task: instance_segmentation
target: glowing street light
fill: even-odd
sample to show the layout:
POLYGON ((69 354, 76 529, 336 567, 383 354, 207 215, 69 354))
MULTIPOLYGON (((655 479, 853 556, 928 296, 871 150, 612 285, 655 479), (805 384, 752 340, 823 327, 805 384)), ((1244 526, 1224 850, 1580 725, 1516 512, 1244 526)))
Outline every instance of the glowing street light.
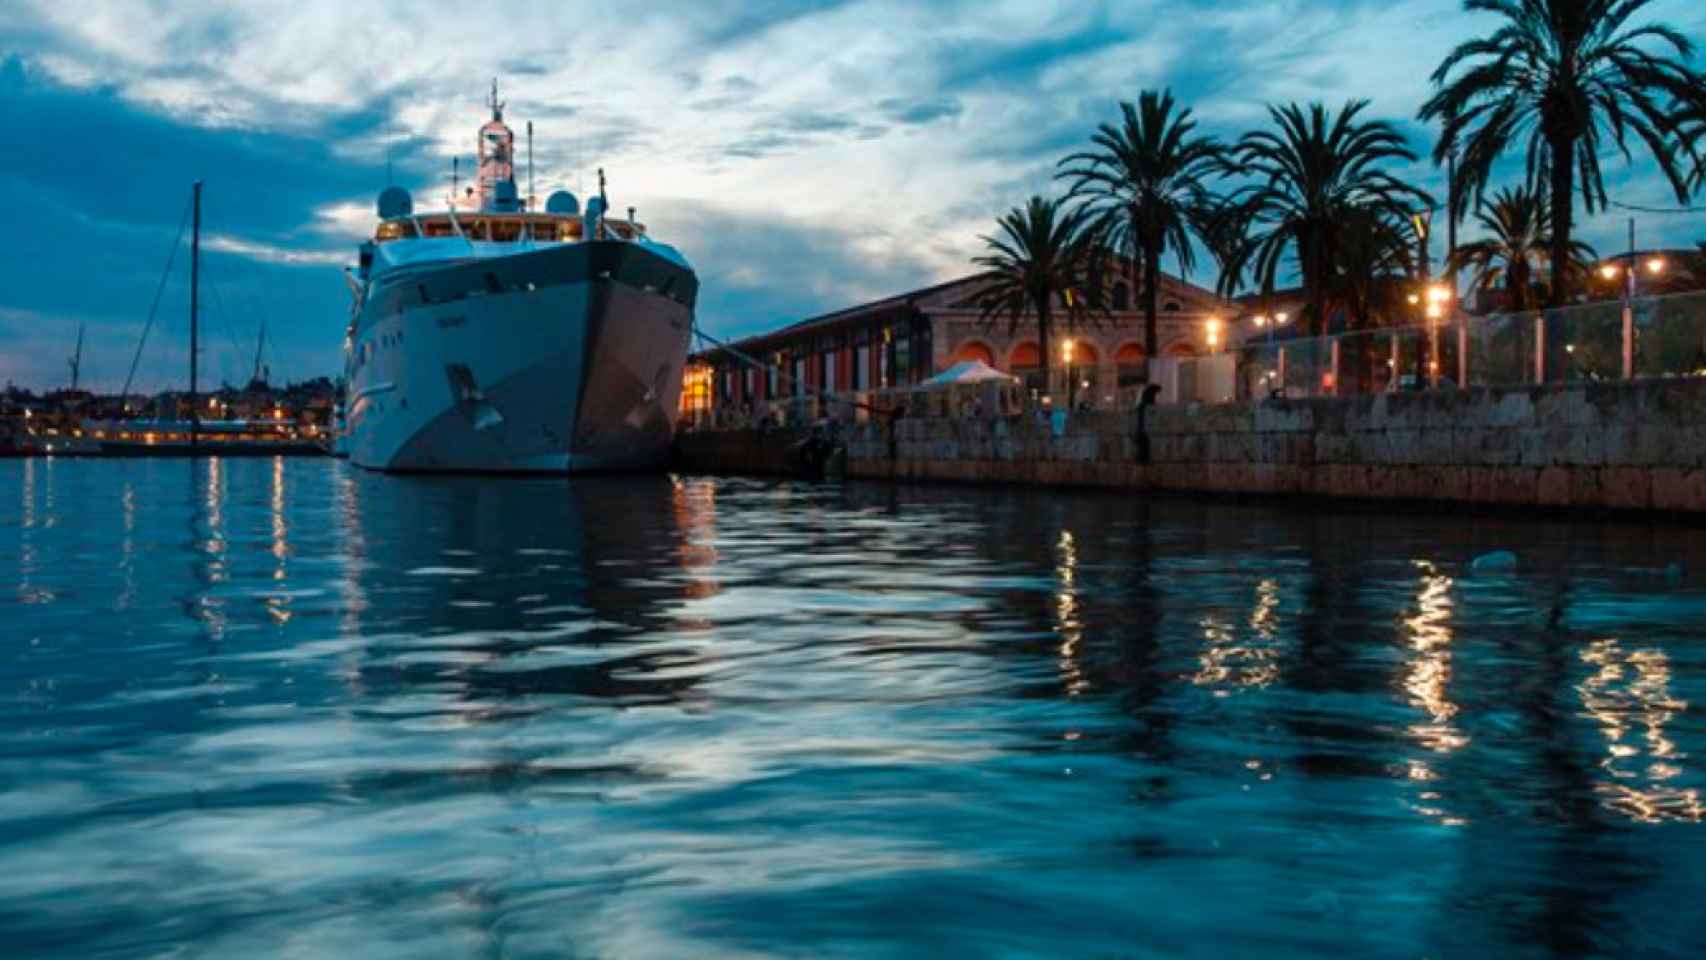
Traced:
POLYGON ((1206 338, 1208 346, 1212 352, 1218 345, 1220 337, 1220 322, 1218 318, 1211 317, 1205 323, 1206 338))
POLYGON ((1618 266, 1612 263, 1608 263, 1601 266, 1600 271, 1601 276, 1606 280, 1612 280, 1616 278, 1620 271, 1618 266))
POLYGON ((1663 258, 1655 257, 1648 260, 1646 266, 1649 273, 1656 276, 1664 272, 1666 265, 1663 258))
POLYGON ((1075 404, 1075 382, 1072 363, 1074 355, 1074 341, 1070 337, 1063 340, 1062 351, 1062 360, 1066 367, 1066 374, 1068 393, 1068 407, 1069 411, 1075 404))

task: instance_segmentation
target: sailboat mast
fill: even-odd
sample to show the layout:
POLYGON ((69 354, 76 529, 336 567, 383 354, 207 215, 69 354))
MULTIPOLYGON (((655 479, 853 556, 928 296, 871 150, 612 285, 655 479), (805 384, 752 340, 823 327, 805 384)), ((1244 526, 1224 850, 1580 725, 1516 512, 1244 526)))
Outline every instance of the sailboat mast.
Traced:
POLYGON ((201 217, 201 203, 202 181, 195 181, 193 188, 193 223, 191 259, 190 312, 190 368, 189 375, 190 419, 190 442, 193 447, 198 442, 199 424, 198 382, 198 328, 199 266, 199 240, 201 217))
POLYGON ((76 347, 74 355, 70 361, 71 377, 71 390, 78 390, 80 378, 81 359, 84 337, 84 325, 80 322, 79 327, 76 347))
POLYGON ((263 319, 260 329, 259 339, 255 356, 254 367, 254 371, 252 375, 251 382, 257 382, 261 381, 262 366, 262 357, 265 343, 266 331, 266 325, 263 319))

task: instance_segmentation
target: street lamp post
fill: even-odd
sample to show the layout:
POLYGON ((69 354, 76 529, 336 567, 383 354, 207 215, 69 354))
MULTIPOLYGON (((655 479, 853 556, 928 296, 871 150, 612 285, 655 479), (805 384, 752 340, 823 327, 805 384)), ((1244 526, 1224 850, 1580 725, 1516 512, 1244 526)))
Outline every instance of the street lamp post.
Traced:
POLYGON ((1639 262, 1635 246, 1635 222, 1632 217, 1629 221, 1629 248, 1623 258, 1627 261, 1621 268, 1614 259, 1603 264, 1600 268, 1601 276, 1608 281, 1616 279, 1620 270, 1625 274, 1622 286, 1622 333, 1623 379, 1632 379, 1634 375, 1635 341, 1634 303, 1638 295, 1638 277, 1641 267, 1645 266, 1648 273, 1656 277, 1664 272, 1666 264, 1662 257, 1650 256, 1643 265, 1639 262))
MULTIPOLYGON (((1278 328, 1290 322, 1286 312, 1277 312, 1271 315, 1265 314, 1256 314, 1249 319, 1260 332, 1265 330, 1267 343, 1271 346, 1275 341, 1278 328)), ((1270 376, 1278 381, 1278 389, 1283 389, 1285 376, 1285 351, 1281 347, 1276 362, 1276 369, 1264 376, 1264 381, 1270 376)))
POLYGON ((1443 284, 1432 284, 1427 291, 1427 306, 1426 313, 1429 331, 1429 381, 1431 389, 1438 389, 1440 370, 1440 350, 1439 325, 1453 297, 1453 292, 1443 284))
POLYGON ((1073 408, 1075 399, 1075 382, 1072 363, 1074 342, 1071 338, 1066 338, 1063 343, 1063 361, 1066 367, 1067 391, 1067 407, 1069 411, 1073 408))

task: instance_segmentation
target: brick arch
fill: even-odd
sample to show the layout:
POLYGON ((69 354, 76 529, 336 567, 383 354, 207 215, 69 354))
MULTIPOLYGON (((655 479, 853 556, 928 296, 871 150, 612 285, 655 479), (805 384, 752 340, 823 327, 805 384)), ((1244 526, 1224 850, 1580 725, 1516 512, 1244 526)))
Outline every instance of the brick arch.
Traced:
POLYGON ((1040 347, 1035 341, 1022 341, 1012 347, 1009 353, 1007 369, 1011 370, 1020 368, 1039 367, 1043 366, 1040 347))
POLYGON ((957 363, 975 360, 993 367, 997 366, 995 350, 987 343, 980 339, 969 339, 957 347, 950 363, 957 363))
POLYGON ((1095 342, 1085 337, 1071 337, 1072 351, 1070 363, 1076 366, 1095 366, 1100 362, 1101 350, 1095 342))
POLYGON ((1195 346, 1188 341, 1177 341, 1166 346, 1163 351, 1164 355, 1170 357, 1181 357, 1186 358, 1199 356, 1199 352, 1195 346))
POLYGON ((1127 340, 1119 344, 1115 352, 1115 364, 1121 366, 1133 366, 1142 365, 1148 357, 1142 344, 1136 341, 1127 340))

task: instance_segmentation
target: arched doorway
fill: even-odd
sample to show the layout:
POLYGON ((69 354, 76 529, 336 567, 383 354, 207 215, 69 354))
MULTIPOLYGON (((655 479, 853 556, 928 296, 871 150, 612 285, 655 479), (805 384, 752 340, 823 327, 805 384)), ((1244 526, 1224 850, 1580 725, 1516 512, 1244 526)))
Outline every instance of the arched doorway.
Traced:
POLYGON ((952 360, 953 364, 972 361, 981 362, 992 367, 996 366, 993 350, 987 345, 980 341, 973 340, 962 344, 955 353, 952 360))
POLYGON ((1167 346, 1163 352, 1166 357, 1189 358, 1198 356, 1198 351, 1194 345, 1187 341, 1177 341, 1167 346))
POLYGON ((1010 352, 1008 362, 1008 371, 1021 379, 1027 389, 1036 390, 1044 390, 1041 350, 1036 342, 1026 341, 1015 345, 1010 352))
POLYGON ((1125 387, 1146 383, 1148 379, 1147 357, 1142 346, 1132 341, 1118 346, 1115 358, 1118 386, 1125 387))

